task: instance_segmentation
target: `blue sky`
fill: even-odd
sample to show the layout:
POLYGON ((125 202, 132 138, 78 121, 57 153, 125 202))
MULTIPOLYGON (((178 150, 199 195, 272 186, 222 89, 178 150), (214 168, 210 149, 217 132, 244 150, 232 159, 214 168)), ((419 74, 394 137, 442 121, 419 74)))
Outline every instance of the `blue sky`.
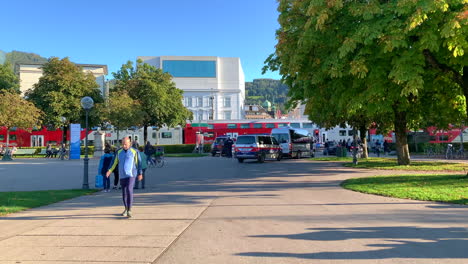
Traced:
POLYGON ((198 56, 240 57, 247 82, 257 78, 267 78, 280 79, 278 73, 261 74, 261 70, 268 55, 274 52, 274 47, 276 43, 275 32, 278 27, 277 0, 136 0, 130 1, 116 0, 112 1, 104 0, 46 0, 42 1, 32 0, 5 1, 1 4, 0 15, 0 50, 7 52, 16 50, 36 53, 44 57, 68 57, 76 63, 107 64, 110 72, 115 72, 128 60, 135 61, 137 56, 182 55, 198 56))

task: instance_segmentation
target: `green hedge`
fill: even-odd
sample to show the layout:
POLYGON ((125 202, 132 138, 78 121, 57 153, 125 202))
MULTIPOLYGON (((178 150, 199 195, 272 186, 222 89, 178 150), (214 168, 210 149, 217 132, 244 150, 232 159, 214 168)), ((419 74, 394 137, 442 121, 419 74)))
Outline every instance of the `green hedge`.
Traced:
MULTIPOLYGON (((39 154, 42 150, 42 149, 46 149, 46 147, 21 147, 18 149, 36 149, 36 150, 35 154, 39 154)), ((90 154, 94 153, 94 146, 88 146, 88 154, 90 154)), ((80 146, 80 153, 83 154, 84 154, 84 146, 80 146)), ((59 148, 59 146, 55 146, 52 148, 59 148)), ((67 147, 69 147, 68 145, 67 147)))
MULTIPOLYGON (((154 147, 158 147, 159 146, 164 147, 164 149, 165 153, 169 154, 188 153, 192 153, 195 148, 195 144, 179 144, 177 145, 158 145, 154 147)), ((205 144, 204 147, 204 152, 209 152, 211 148, 211 144, 205 144)))

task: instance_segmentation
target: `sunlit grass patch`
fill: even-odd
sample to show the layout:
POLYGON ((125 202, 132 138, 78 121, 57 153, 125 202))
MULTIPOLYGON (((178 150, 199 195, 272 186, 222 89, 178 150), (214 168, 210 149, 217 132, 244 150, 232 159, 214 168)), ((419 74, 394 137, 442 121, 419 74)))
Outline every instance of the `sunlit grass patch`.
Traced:
POLYGON ((382 176, 348 179, 341 184, 344 188, 364 193, 375 194, 385 196, 418 200, 431 201, 436 201, 460 204, 468 204, 468 177, 465 175, 455 175, 451 174, 447 175, 438 174, 434 175, 402 175, 382 176))
POLYGON ((61 201, 73 198, 84 195, 88 195, 93 193, 97 191, 96 189, 90 189, 86 190, 80 189, 73 189, 71 190, 56 190, 40 191, 18 192, 0 192, 0 215, 4 215, 21 211, 32 208, 38 207, 55 203, 61 201))

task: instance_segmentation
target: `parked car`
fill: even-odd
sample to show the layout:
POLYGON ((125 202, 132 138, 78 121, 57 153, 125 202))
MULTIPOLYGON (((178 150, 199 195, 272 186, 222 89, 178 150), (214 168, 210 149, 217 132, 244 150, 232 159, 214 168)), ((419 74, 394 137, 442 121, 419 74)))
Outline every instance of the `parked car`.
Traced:
POLYGON ((336 155, 337 147, 337 146, 336 142, 332 141, 327 141, 329 142, 326 142, 323 152, 323 155, 336 155))
POLYGON ((212 156, 221 155, 222 155, 222 151, 223 149, 224 143, 228 138, 228 136, 218 136, 213 142, 211 146, 211 151, 212 156))
POLYGON ((272 159, 281 160, 282 154, 281 148, 278 142, 275 138, 270 135, 258 135, 255 134, 251 135, 244 135, 238 136, 235 146, 235 156, 241 164, 245 159, 256 159, 259 163, 263 163, 267 159, 272 159))

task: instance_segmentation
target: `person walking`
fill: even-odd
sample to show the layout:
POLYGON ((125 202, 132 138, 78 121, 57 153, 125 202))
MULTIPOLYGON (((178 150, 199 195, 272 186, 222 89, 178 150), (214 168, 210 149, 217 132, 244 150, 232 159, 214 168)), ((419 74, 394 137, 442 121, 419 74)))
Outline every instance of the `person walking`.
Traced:
POLYGON ((106 173, 106 177, 109 177, 111 173, 115 170, 119 170, 120 182, 122 189, 122 196, 123 202, 125 209, 122 214, 122 216, 132 217, 133 194, 133 190, 136 178, 141 181, 143 179, 141 165, 142 165, 140 153, 137 150, 131 147, 131 142, 129 138, 125 137, 122 141, 122 149, 118 150, 116 155, 113 160, 111 167, 106 173))
POLYGON ((103 178, 103 188, 105 192, 110 192, 110 177, 105 177, 105 176, 111 165, 114 157, 114 155, 110 153, 110 149, 106 147, 104 150, 105 155, 101 156, 101 157, 99 165, 98 174, 102 176, 103 178))
POLYGON ((139 148, 141 160, 141 164, 142 172, 143 179, 140 181, 136 181, 135 184, 135 189, 139 189, 139 184, 141 181, 141 188, 144 189, 145 189, 145 177, 146 179, 145 173, 148 165, 147 160, 147 155, 145 154, 143 146, 140 146, 139 148))

